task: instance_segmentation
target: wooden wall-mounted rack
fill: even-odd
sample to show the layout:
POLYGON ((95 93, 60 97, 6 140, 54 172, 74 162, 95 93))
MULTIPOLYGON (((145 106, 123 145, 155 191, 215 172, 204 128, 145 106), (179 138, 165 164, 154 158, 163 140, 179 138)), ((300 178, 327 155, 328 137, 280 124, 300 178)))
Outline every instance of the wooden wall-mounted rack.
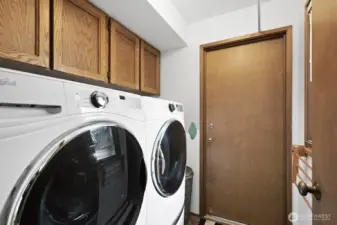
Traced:
MULTIPOLYGON (((298 182, 303 181, 301 182, 309 183, 308 186, 310 185, 311 186, 313 181, 312 180, 312 166, 311 162, 312 156, 312 149, 305 146, 294 145, 292 148, 293 162, 293 170, 292 168, 293 174, 292 179, 293 183, 297 186, 298 182)), ((303 197, 304 200, 308 207, 312 210, 312 202, 311 204, 307 197, 303 197)))

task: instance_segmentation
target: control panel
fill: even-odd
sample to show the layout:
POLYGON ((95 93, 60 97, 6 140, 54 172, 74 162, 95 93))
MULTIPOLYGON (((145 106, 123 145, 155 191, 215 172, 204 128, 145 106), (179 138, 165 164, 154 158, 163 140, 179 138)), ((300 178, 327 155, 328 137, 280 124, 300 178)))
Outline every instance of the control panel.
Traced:
POLYGON ((141 97, 134 94, 93 86, 91 85, 80 84, 69 82, 64 83, 65 92, 66 96, 67 108, 68 113, 72 115, 74 114, 97 113, 97 112, 112 113, 122 115, 126 117, 131 117, 138 120, 144 120, 145 114, 142 110, 141 105, 141 97))

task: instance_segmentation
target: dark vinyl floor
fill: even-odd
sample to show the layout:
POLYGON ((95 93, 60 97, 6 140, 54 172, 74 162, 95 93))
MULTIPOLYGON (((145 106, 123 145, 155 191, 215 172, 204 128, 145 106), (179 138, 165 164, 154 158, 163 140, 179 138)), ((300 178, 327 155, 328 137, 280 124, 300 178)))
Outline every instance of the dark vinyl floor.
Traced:
POLYGON ((226 225, 221 223, 220 223, 212 221, 206 221, 205 219, 201 219, 195 216, 191 215, 189 221, 188 225, 226 225))

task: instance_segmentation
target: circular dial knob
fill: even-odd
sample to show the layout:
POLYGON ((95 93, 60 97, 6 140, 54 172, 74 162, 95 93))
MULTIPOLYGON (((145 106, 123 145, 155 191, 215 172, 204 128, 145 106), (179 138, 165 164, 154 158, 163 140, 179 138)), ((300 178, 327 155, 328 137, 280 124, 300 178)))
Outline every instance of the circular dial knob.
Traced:
POLYGON ((174 104, 169 104, 169 108, 170 112, 172 112, 176 109, 175 108, 174 104))
POLYGON ((107 107, 105 106, 109 103, 109 99, 107 95, 101 92, 96 91, 92 93, 91 98, 91 102, 94 106, 98 108, 102 108, 107 107))

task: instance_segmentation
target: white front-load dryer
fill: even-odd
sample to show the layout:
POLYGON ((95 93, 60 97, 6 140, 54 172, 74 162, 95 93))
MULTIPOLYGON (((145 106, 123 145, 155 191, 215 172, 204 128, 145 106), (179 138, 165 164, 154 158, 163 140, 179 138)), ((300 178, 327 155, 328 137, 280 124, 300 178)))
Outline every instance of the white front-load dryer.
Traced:
POLYGON ((145 194, 146 180, 145 156, 143 151, 145 147, 144 125, 145 116, 141 108, 141 100, 139 96, 118 91, 44 77, 10 70, 0 69, 0 169, 0 225, 104 225, 127 224, 146 225, 146 198, 145 194))
POLYGON ((142 97, 142 107, 146 115, 146 162, 148 174, 147 191, 147 225, 184 225, 184 220, 185 184, 186 150, 186 133, 184 127, 184 117, 183 106, 179 103, 148 97, 142 97))

